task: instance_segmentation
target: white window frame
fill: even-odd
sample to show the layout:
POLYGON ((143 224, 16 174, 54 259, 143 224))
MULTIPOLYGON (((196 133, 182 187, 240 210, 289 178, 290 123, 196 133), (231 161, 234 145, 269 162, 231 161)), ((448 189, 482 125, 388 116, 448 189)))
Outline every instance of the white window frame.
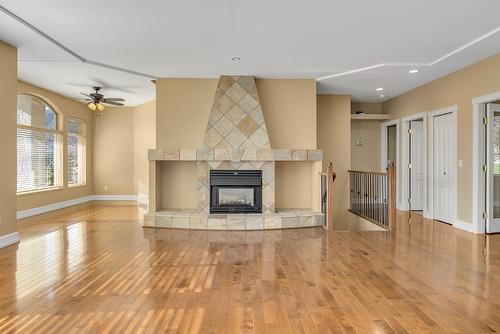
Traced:
POLYGON ((66 135, 66 162, 67 182, 68 188, 82 186, 86 185, 86 142, 87 138, 86 136, 87 126, 87 122, 84 120, 76 117, 68 116, 66 119, 66 124, 67 128, 66 135), (80 137, 81 144, 78 148, 79 168, 79 182, 74 183, 70 183, 69 179, 69 172, 68 168, 69 164, 69 138, 72 134, 80 137), (82 122, 83 126, 83 134, 75 134, 70 132, 68 126, 70 121, 75 121, 82 122))

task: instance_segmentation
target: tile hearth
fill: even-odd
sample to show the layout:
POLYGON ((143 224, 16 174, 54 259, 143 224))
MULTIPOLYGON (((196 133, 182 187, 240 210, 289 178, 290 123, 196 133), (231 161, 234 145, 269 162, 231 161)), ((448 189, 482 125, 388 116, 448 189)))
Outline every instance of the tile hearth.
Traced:
POLYGON ((277 209, 275 213, 267 214, 208 214, 200 213, 195 209, 168 209, 146 214, 144 218, 144 227, 168 228, 214 230, 263 230, 289 228, 310 227, 323 226, 324 222, 324 214, 315 212, 308 209, 277 209))

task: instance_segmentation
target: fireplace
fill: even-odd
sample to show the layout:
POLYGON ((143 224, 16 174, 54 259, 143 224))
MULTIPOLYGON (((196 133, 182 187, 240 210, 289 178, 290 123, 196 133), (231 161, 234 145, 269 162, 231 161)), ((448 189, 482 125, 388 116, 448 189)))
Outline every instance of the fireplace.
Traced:
POLYGON ((262 170, 210 170, 210 213, 262 213, 262 170))

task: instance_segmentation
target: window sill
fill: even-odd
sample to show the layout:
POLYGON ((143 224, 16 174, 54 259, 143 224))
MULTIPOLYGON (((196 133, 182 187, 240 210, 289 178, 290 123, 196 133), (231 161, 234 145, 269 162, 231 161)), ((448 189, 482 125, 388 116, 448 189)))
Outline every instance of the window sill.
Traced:
POLYGON ((68 184, 68 188, 74 188, 86 186, 86 183, 78 183, 74 184, 68 184))
POLYGON ((18 197, 22 197, 26 195, 29 195, 41 193, 52 191, 60 190, 65 189, 61 186, 57 186, 55 187, 46 188, 40 189, 27 191, 19 192, 17 194, 18 197))

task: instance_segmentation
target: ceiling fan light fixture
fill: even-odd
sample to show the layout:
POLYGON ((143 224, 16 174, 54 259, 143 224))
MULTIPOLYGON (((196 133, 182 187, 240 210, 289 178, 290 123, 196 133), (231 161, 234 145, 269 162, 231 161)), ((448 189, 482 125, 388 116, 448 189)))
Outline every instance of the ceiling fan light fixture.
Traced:
POLYGON ((97 106, 98 111, 102 111, 106 108, 105 107, 102 103, 98 102, 100 103, 97 103, 96 108, 97 106))
POLYGON ((98 108, 96 104, 97 103, 91 102, 87 104, 88 108, 92 111, 94 111, 98 108))

